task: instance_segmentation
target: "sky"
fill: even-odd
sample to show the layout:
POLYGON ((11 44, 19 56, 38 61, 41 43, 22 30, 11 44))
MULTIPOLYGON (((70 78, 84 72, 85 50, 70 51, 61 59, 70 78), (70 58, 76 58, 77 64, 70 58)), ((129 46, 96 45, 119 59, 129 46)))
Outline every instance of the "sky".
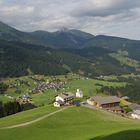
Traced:
POLYGON ((118 36, 133 39, 140 39, 140 0, 0 0, 0 21, 1 21, 17 29, 24 31, 32 31, 39 30, 54 31, 62 29, 64 27, 71 29, 77 29, 91 33, 94 35, 102 34, 107 35, 118 36))

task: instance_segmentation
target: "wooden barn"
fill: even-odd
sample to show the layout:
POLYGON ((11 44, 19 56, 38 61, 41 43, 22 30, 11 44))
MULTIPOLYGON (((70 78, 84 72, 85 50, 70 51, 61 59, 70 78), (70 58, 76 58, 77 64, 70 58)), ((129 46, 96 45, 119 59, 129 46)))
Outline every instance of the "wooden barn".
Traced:
POLYGON ((115 96, 95 96, 93 97, 92 97, 89 99, 87 101, 88 104, 93 105, 100 108, 110 108, 119 106, 120 102, 120 98, 119 98, 115 96))

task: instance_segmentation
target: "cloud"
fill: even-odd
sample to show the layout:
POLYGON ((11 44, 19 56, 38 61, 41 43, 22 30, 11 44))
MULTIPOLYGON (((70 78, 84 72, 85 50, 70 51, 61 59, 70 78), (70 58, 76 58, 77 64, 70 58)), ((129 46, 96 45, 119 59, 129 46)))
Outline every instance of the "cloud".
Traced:
POLYGON ((96 17, 97 16, 101 17, 105 17, 107 16, 119 14, 130 10, 135 8, 140 7, 140 1, 136 0, 130 1, 132 0, 87 0, 87 3, 84 3, 78 8, 71 12, 73 13, 70 13, 74 16, 92 16, 96 17))
POLYGON ((32 7, 16 6, 11 6, 13 7, 2 7, 0 10, 1 14, 5 15, 6 16, 22 16, 26 14, 32 14, 34 10, 34 8, 32 7))
POLYGON ((140 5, 140 1, 138 0, 81 0, 40 0, 36 1, 32 0, 0 0, 0 20, 18 29, 26 31, 41 30, 55 31, 63 27, 74 28, 83 30, 94 34, 98 34, 103 33, 108 34, 133 38, 137 38, 140 36, 139 29, 140 9, 139 11, 140 5), (125 27, 126 24, 129 29, 128 31, 125 27))

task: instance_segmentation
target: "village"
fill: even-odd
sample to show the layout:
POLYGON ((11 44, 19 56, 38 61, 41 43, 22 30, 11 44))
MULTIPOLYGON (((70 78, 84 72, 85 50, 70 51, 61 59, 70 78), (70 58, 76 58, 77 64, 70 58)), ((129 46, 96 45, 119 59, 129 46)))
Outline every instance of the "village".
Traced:
POLYGON ((97 89, 99 87, 103 87, 103 83, 108 86, 112 84, 112 85, 117 84, 124 85, 125 87, 125 83, 113 83, 105 81, 90 79, 86 77, 82 77, 75 75, 70 75, 69 81, 68 78, 64 77, 61 79, 54 77, 48 78, 48 76, 45 80, 45 77, 41 76, 34 76, 26 77, 22 79, 16 79, 9 83, 9 89, 14 91, 15 90, 15 96, 13 96, 14 94, 4 94, 3 96, 13 101, 17 101, 21 105, 30 104, 34 104, 37 106, 35 107, 42 106, 47 104, 53 105, 54 107, 75 106, 79 107, 80 106, 84 106, 84 107, 98 110, 102 110, 111 112, 119 115, 125 117, 127 117, 140 120, 140 105, 135 102, 135 103, 131 102, 131 98, 125 95, 123 97, 123 93, 120 97, 118 93, 109 95, 107 94, 102 93, 104 92, 99 93, 97 89), (85 83, 84 84, 83 88, 82 86, 80 82, 81 82, 85 83), (73 83, 73 82, 77 82, 77 83, 76 87, 73 83), (86 92, 85 90, 86 86, 89 88, 86 92), (90 84, 90 86, 88 86, 88 84, 85 86, 86 82, 90 84), (72 89, 71 85, 73 84, 73 87, 72 89), (95 86, 92 89, 91 86, 95 86), (74 77, 72 80, 72 76, 74 77), (37 104, 35 103, 39 103, 39 105, 37 104), (96 81, 96 83, 93 82, 96 81))
POLYGON ((71 106, 74 105, 79 106, 83 106, 89 108, 96 109, 100 109, 114 113, 122 116, 127 117, 134 119, 139 119, 140 121, 140 105, 136 103, 133 103, 129 102, 129 97, 125 96, 121 97, 113 96, 95 96, 91 97, 85 101, 81 102, 77 99, 79 98, 79 99, 84 97, 83 91, 82 91, 79 89, 78 88, 75 94, 71 92, 62 93, 55 97, 54 107, 69 106, 67 105, 71 106), (122 102, 126 104, 124 105, 122 105, 122 102), (78 100, 75 100, 76 99, 78 100))

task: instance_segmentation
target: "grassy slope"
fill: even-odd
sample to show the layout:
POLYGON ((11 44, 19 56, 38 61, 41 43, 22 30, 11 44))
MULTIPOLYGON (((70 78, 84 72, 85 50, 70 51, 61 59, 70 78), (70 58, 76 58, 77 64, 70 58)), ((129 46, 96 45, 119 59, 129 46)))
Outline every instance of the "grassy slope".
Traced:
POLYGON ((18 124, 23 123, 29 121, 30 121, 39 117, 43 115, 49 114, 50 113, 56 110, 58 110, 58 108, 53 108, 55 107, 48 105, 50 106, 45 106, 41 107, 26 111, 15 114, 4 118, 0 118, 0 127, 2 127, 18 124))
POLYGON ((120 62, 121 65, 126 65, 132 67, 134 67, 135 68, 140 66, 138 61, 135 60, 123 55, 119 53, 114 53, 110 54, 111 57, 116 59, 116 60, 120 62))
POLYGON ((95 85, 98 84, 99 84, 110 87, 110 86, 117 87, 123 87, 128 83, 122 82, 110 82, 101 80, 85 79, 81 79, 77 80, 74 80, 69 83, 69 87, 70 89, 68 90, 72 91, 70 90, 74 91, 78 88, 82 89, 84 93, 84 95, 89 95, 87 96, 91 95, 89 96, 95 95, 97 94, 96 89, 100 89, 102 87, 95 85))
MULTIPOLYGON (((41 121, 23 128, 19 128, 7 130, 0 130, 0 139, 5 140, 18 140, 16 139, 25 140, 47 140, 45 139, 54 140, 60 140, 64 139, 69 140, 94 140, 94 138, 98 140, 98 139, 103 140, 107 137, 110 137, 107 135, 112 135, 110 140, 132 140, 136 131, 133 130, 140 130, 140 123, 137 121, 132 120, 124 118, 121 117, 108 112, 93 110, 81 107, 73 107, 61 112, 54 115, 41 121), (125 135, 128 135, 127 131, 130 130, 130 132, 134 132, 135 133, 125 137, 125 135), (118 133, 120 132, 123 134, 119 135, 113 133, 118 133), (125 131, 125 134, 122 133, 125 131), (114 137, 112 136, 115 135, 114 137)), ((136 140, 140 137, 140 133, 136 135, 135 136, 135 140, 136 140)), ((13 120, 17 120, 14 117, 13 120)))

